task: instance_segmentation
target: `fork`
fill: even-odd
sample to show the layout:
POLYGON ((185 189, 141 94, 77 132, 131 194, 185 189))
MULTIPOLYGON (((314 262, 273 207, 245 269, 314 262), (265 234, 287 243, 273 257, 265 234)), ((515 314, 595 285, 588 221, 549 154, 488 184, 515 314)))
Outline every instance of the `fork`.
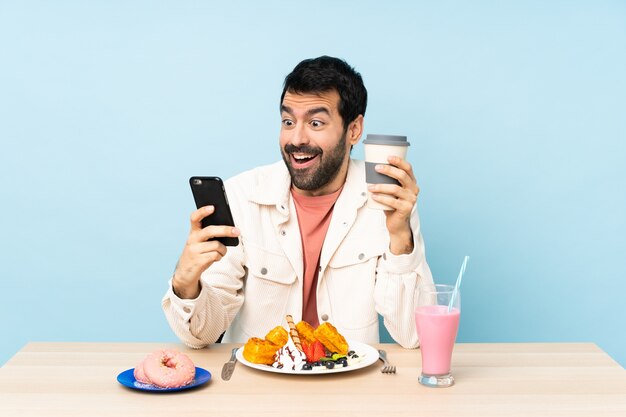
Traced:
POLYGON ((378 350, 380 360, 382 360, 384 364, 381 369, 381 372, 387 374, 395 374, 396 372, 396 367, 395 365, 391 365, 387 359, 387 356, 386 351, 382 350, 378 350))

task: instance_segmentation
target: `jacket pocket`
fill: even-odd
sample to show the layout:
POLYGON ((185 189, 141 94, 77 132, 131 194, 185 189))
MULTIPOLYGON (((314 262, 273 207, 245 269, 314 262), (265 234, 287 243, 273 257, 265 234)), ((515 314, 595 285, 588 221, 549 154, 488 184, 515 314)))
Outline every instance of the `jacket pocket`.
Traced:
POLYGON ((284 311, 290 298, 290 293, 297 287, 293 285, 297 278, 296 274, 287 257, 281 254, 268 251, 255 245, 247 248, 247 258, 246 262, 247 272, 244 287, 244 303, 239 313, 241 326, 245 332, 262 338, 270 329, 282 323, 284 311))
POLYGON ((248 279, 252 276, 259 279, 279 284, 292 284, 296 279, 296 274, 291 264, 285 255, 269 251, 255 245, 247 248, 247 259, 246 266, 248 270, 248 279))
POLYGON ((387 242, 377 242, 370 237, 366 237, 360 238, 356 237, 352 237, 345 240, 337 249, 335 253, 330 260, 328 265, 332 268, 337 269, 366 263, 373 258, 377 258, 383 254, 387 242))

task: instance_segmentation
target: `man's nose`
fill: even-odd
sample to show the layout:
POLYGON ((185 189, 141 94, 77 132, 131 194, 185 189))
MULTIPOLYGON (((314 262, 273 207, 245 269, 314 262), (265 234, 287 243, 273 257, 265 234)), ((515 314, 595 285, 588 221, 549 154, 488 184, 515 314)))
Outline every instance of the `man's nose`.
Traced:
POLYGON ((292 136, 291 141, 293 145, 298 146, 304 145, 309 143, 308 136, 306 130, 306 125, 303 123, 298 123, 292 131, 292 136))

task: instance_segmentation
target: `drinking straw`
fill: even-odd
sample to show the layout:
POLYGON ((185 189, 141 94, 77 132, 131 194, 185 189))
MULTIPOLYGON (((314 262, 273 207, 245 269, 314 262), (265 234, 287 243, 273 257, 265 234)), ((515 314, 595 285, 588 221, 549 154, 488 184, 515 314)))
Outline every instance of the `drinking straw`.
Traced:
POLYGON ((458 293, 467 264, 468 259, 469 261, 469 256, 466 255, 463 262, 458 276, 453 291, 448 307, 448 312, 451 312, 454 302, 458 295, 458 293))

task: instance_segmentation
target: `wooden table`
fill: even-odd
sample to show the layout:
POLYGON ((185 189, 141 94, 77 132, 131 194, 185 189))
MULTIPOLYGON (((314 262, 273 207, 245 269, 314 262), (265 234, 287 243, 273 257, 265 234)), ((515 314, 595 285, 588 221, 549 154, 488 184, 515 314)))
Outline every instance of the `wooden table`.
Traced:
POLYGON ((202 350, 193 350, 174 344, 120 343, 29 343, 0 369, 0 416, 233 416, 393 416, 626 416, 626 371, 594 344, 456 344, 452 367, 457 384, 451 388, 437 389, 422 387, 417 381, 420 365, 420 350, 406 350, 394 344, 378 345, 387 350, 390 361, 397 365, 398 372, 394 375, 380 373, 380 363, 356 371, 330 375, 298 376, 275 374, 252 369, 238 363, 231 381, 221 381, 220 376, 222 364, 229 358, 232 344, 218 344, 202 350), (134 367, 148 352, 165 347, 177 348, 187 353, 197 365, 210 371, 213 377, 208 384, 192 390, 166 394, 145 393, 125 388, 115 380, 122 370, 134 367))

